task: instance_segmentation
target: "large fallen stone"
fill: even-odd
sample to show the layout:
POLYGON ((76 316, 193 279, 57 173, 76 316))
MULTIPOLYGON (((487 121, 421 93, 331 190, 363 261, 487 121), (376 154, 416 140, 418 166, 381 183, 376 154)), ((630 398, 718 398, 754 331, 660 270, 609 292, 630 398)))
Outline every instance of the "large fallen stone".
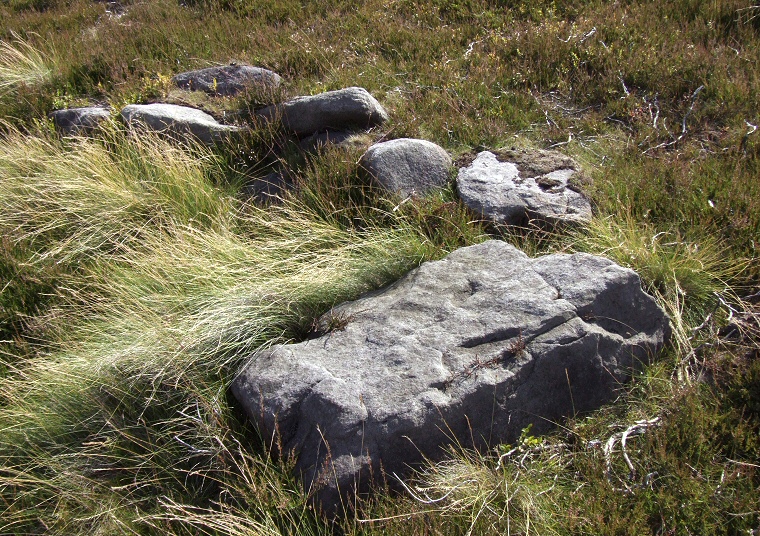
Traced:
POLYGON ((206 144, 220 143, 228 140, 230 136, 241 131, 241 128, 219 123, 210 115, 198 109, 170 104, 155 103, 144 105, 128 105, 122 109, 121 115, 125 123, 131 127, 146 127, 151 130, 168 134, 174 136, 182 136, 191 135, 206 144))
POLYGON ((64 135, 71 136, 75 136, 80 135, 85 136, 90 135, 95 132, 100 124, 110 118, 110 109, 103 107, 81 107, 58 110, 51 112, 50 116, 57 130, 64 135))
POLYGON ((441 458, 445 446, 456 442, 481 448, 515 440, 529 423, 539 433, 568 416, 597 408, 610 400, 635 368, 656 354, 670 335, 668 319, 652 298, 642 291, 638 275, 606 259, 586 254, 555 254, 533 259, 505 242, 491 241, 455 251, 443 260, 425 263, 391 286, 335 308, 320 318, 321 337, 300 343, 277 346, 254 355, 232 384, 232 392, 269 441, 297 454, 296 468, 315 501, 329 513, 381 475, 402 475, 424 458, 441 458))
POLYGON ((387 112, 373 96, 363 88, 351 87, 345 89, 328 92, 312 96, 298 97, 284 103, 267 107, 257 112, 257 116, 267 121, 280 121, 285 128, 300 137, 327 130, 367 129, 384 123, 388 118, 387 112))
POLYGON ((249 89, 272 91, 281 85, 281 77, 272 71, 263 68, 242 64, 232 64, 223 66, 213 67, 181 73, 174 76, 171 80, 180 88, 190 90, 199 90, 211 95, 226 96, 232 96, 249 89))
POLYGON ((574 183, 581 173, 572 160, 559 152, 537 151, 501 151, 499 155, 488 151, 480 152, 471 164, 458 171, 457 186, 460 197, 467 206, 484 217, 495 222, 516 225, 524 225, 531 221, 546 224, 577 224, 587 222, 592 217, 591 206, 587 198, 578 191, 574 183))
POLYGON ((407 197, 413 193, 422 194, 446 186, 449 180, 452 161, 447 152, 438 145, 425 140, 401 138, 376 144, 369 148, 360 160, 360 164, 380 186, 407 197))

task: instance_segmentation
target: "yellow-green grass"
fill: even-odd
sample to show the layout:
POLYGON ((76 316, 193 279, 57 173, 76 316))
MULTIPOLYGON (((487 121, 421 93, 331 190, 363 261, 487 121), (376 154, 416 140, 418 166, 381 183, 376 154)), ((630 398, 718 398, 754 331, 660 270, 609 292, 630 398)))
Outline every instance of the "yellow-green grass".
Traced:
MULTIPOLYGON (((332 305, 393 280, 422 261, 445 252, 402 218, 382 229, 365 222, 360 229, 340 225, 295 197, 266 210, 238 200, 213 182, 224 180, 213 157, 198 147, 178 148, 157 137, 133 137, 114 129, 108 141, 56 140, 49 134, 25 136, 17 132, 5 136, 0 161, 0 190, 3 200, 0 228, 17 245, 7 253, 9 266, 65 267, 52 283, 54 297, 25 330, 34 343, 25 354, 9 352, 4 357, 6 373, 0 388, 3 468, 0 486, 6 505, 3 529, 25 531, 41 526, 62 533, 114 530, 120 524, 170 522, 155 513, 161 504, 175 501, 199 515, 212 496, 250 476, 218 465, 221 457, 236 455, 240 465, 250 456, 236 439, 244 430, 227 405, 225 389, 241 362, 260 346, 305 336, 316 316, 332 305)), ((255 525, 274 515, 271 505, 263 505, 261 516, 248 520, 255 525)), ((297 511, 304 508, 305 496, 274 490, 292 496, 297 511)), ((290 506, 275 517, 293 517, 290 506)), ((274 469, 264 463, 266 479, 274 469)))
POLYGON ((20 86, 32 86, 49 81, 55 73, 55 59, 45 54, 20 38, 15 34, 11 33, 12 41, 0 41, 0 95, 13 92, 20 86))

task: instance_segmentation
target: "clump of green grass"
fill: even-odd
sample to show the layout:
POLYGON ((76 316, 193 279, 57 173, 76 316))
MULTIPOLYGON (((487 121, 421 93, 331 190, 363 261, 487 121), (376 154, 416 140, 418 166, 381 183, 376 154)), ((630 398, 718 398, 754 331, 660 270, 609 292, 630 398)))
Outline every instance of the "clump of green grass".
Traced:
MULTIPOLYGON (((160 502, 181 504, 198 515, 218 493, 246 475, 224 473, 228 435, 239 429, 225 400, 225 388, 241 361, 261 346, 295 338, 326 308, 394 279, 422 261, 443 251, 400 219, 395 227, 344 227, 294 198, 267 210, 237 203, 233 195, 212 183, 223 178, 211 157, 174 147, 162 139, 137 139, 117 134, 107 143, 79 140, 70 145, 41 137, 9 137, 0 164, 4 200, 0 228, 35 251, 24 262, 43 265, 53 262, 69 267, 59 278, 56 304, 37 320, 47 325, 45 347, 15 364, 0 386, 3 469, 0 489, 10 505, 4 515, 9 527, 28 530, 37 525, 68 534, 133 523, 135 507, 141 519, 159 520, 160 502), (67 497, 54 512, 45 505, 59 497, 67 497), (110 497, 101 503, 86 488, 110 497), (64 482, 53 476, 62 473, 74 475, 64 482)), ((273 513, 266 509, 251 520, 254 525, 273 513)), ((304 508, 304 497, 294 508, 304 508)))
POLYGON ((533 437, 526 429, 515 445, 501 445, 495 454, 465 450, 451 451, 449 460, 431 465, 421 472, 413 482, 414 488, 407 487, 408 493, 417 501, 437 509, 450 525, 463 527, 468 534, 481 533, 528 534, 532 532, 543 534, 558 534, 559 520, 554 518, 558 509, 557 498, 552 492, 558 484, 544 468, 530 463, 540 454, 543 459, 554 465, 550 470, 559 473, 569 465, 564 450, 566 446, 562 444, 551 445, 546 441, 533 437))
MULTIPOLYGON (((3 178, 0 188, 5 210, 0 226, 7 235, 34 247, 38 258, 50 257, 56 262, 80 262, 102 254, 112 254, 142 239, 140 229, 152 222, 160 224, 208 228, 225 226, 232 204, 231 196, 226 196, 209 181, 207 175, 210 154, 197 156, 154 137, 137 137, 130 143, 103 143, 84 140, 58 140, 50 133, 40 136, 26 136, 15 130, 4 135, 0 156, 0 172, 3 178)), ((123 133, 114 131, 113 136, 123 137, 123 133)))
POLYGON ((40 51, 13 33, 14 40, 10 42, 0 41, 0 96, 15 90, 21 85, 34 86, 50 81, 56 71, 56 63, 55 58, 40 51))

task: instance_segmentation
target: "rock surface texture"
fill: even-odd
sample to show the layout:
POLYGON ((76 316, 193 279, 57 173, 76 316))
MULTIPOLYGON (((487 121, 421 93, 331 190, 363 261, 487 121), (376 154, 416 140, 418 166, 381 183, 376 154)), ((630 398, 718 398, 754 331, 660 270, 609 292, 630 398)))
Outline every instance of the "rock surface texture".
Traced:
POLYGON ((587 198, 575 189, 574 182, 579 178, 579 170, 572 160, 559 153, 547 151, 502 151, 498 154, 486 151, 479 154, 471 164, 460 169, 457 178, 457 187, 460 197, 466 205, 486 218, 499 223, 523 225, 531 221, 548 224, 576 224, 586 222, 591 218, 591 207, 587 198))
POLYGON ((652 298, 642 291, 637 274, 606 259, 585 254, 555 254, 533 259, 502 241, 491 241, 457 250, 441 261, 427 262, 391 286, 335 308, 319 319, 324 335, 301 343, 277 346, 254 355, 232 384, 232 392, 269 442, 281 441, 284 451, 297 453, 297 468, 314 500, 329 513, 380 475, 403 474, 423 457, 441 458, 444 446, 457 442, 481 447, 515 440, 529 423, 540 433, 568 415, 593 409, 610 400, 638 363, 656 355, 670 334, 668 319, 652 298))
POLYGON ((378 184, 391 191, 407 196, 413 193, 423 194, 446 185, 449 180, 452 160, 446 151, 438 145, 425 140, 402 138, 376 144, 369 148, 360 160, 360 164, 378 184))
POLYGON ((300 137, 327 130, 367 129, 384 123, 388 118, 387 112, 373 96, 363 88, 351 87, 342 90, 332 91, 312 96, 298 97, 284 103, 267 107, 257 112, 258 116, 267 121, 279 120, 285 128, 300 137))
POLYGON ((239 127, 224 125, 218 122, 210 115, 198 109, 170 104, 155 103, 144 105, 128 105, 122 109, 121 115, 125 123, 131 127, 146 127, 152 130, 178 136, 192 135, 203 143, 210 144, 222 142, 241 130, 239 127))
POLYGON ((64 135, 88 135, 93 133, 102 122, 110 119, 110 109, 102 107, 81 107, 52 111, 50 115, 57 129, 64 135))
POLYGON ((222 96, 233 96, 248 89, 265 90, 275 90, 281 84, 281 78, 278 74, 263 68, 246 65, 231 64, 217 67, 213 67, 181 73, 174 76, 171 80, 180 88, 190 90, 199 90, 211 95, 222 96))

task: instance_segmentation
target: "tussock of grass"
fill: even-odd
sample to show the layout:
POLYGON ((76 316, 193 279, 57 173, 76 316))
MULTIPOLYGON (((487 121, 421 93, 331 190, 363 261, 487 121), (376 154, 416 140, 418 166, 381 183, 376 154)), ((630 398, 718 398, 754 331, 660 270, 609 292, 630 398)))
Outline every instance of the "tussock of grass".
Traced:
POLYGON ((731 259, 715 239, 700 233, 701 240, 686 240, 677 232, 657 231, 651 224, 637 222, 627 213, 615 217, 595 218, 586 229, 580 231, 573 247, 580 250, 605 256, 637 272, 646 291, 653 295, 669 317, 673 331, 671 342, 683 358, 675 372, 680 382, 689 382, 692 374, 689 369, 696 347, 702 342, 694 328, 710 322, 714 314, 723 318, 731 313, 734 307, 740 307, 740 301, 732 285, 742 274, 748 263, 743 260, 731 259))
POLYGON ((558 509, 555 498, 551 493, 556 486, 556 481, 531 465, 537 453, 543 453, 545 448, 554 452, 554 458, 563 465, 552 468, 558 473, 569 465, 562 455, 562 444, 557 448, 544 444, 541 440, 524 436, 516 447, 502 446, 503 452, 496 458, 489 454, 463 450, 452 453, 449 460, 433 465, 419 474, 414 486, 409 492, 417 501, 437 509, 444 518, 449 517, 465 523, 467 533, 538 534, 557 534, 555 517, 558 509))
MULTIPOLYGON (((224 388, 240 362, 261 346, 305 334, 314 317, 330 306, 397 277, 436 251, 407 226, 352 230, 323 219, 295 199, 273 210, 235 206, 234 199, 211 184, 214 166, 209 156, 200 158, 159 140, 120 138, 109 145, 81 140, 70 146, 50 139, 9 137, 1 161, 4 206, 0 227, 36 249, 26 263, 68 263, 73 269, 62 280, 58 305, 47 313, 52 351, 38 354, 17 365, 1 385, 0 450, 9 464, 0 488, 16 497, 6 519, 24 524, 25 510, 62 493, 55 482, 30 484, 61 471, 61 464, 71 464, 70 470, 86 479, 91 472, 130 494, 115 493, 114 500, 125 513, 136 506, 147 515, 157 504, 145 490, 189 494, 187 479, 194 481, 199 501, 216 485, 219 460, 225 447, 218 435, 229 434, 229 411, 223 403, 224 388), (32 452, 53 452, 45 463, 32 452)), ((82 508, 101 524, 112 517, 113 503, 79 505, 75 500, 61 521, 46 521, 75 532, 85 526, 76 521, 82 508)))
POLYGON ((0 96, 15 90, 21 85, 32 86, 50 81, 56 70, 54 58, 46 55, 13 33, 14 40, 10 42, 0 41, 0 96))
MULTIPOLYGON (((0 226, 7 235, 36 248, 38 256, 51 258, 56 262, 80 262, 101 254, 112 255, 141 241, 144 228, 168 230, 172 225, 217 228, 224 225, 232 206, 232 199, 216 189, 207 176, 210 154, 197 157, 158 138, 147 136, 134 139, 132 143, 96 143, 86 140, 59 140, 49 136, 25 136, 16 130, 3 136, 0 151, 0 172, 4 178, 0 185, 4 214, 0 226)), ((114 131, 116 137, 124 135, 114 131)))

